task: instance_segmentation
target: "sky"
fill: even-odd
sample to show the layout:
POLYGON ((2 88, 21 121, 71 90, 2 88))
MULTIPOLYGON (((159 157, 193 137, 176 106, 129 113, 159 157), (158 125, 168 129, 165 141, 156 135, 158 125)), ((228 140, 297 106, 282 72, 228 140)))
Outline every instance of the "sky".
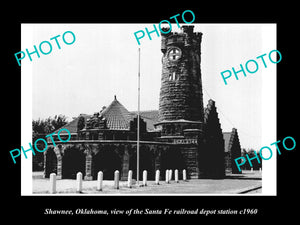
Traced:
MULTIPOLYGON (((32 72, 25 76, 22 72, 23 79, 32 80, 32 85, 27 91, 30 97, 21 99, 32 103, 27 105, 32 108, 32 119, 45 118, 59 114, 65 115, 70 120, 82 113, 91 114, 110 104, 116 95, 118 100, 130 111, 137 111, 137 105, 138 48, 141 48, 141 110, 158 110, 161 75, 161 63, 160 38, 153 32, 151 41, 146 35, 141 41, 140 46, 135 39, 134 32, 152 28, 154 24, 22 24, 22 37, 21 50, 33 51, 33 45, 38 46, 43 41, 51 41, 53 48, 51 54, 39 56, 32 55, 33 62, 29 61, 28 57, 22 60, 22 67, 25 65, 30 67, 32 72), (58 37, 61 49, 58 49, 52 37, 62 34, 67 31, 71 31, 75 34, 76 40, 72 45, 67 45, 58 37)), ((210 98, 215 101, 221 125, 223 132, 230 131, 234 127, 238 129, 240 141, 243 148, 252 148, 257 149, 263 146, 262 137, 270 122, 267 117, 276 117, 276 113, 271 107, 267 114, 267 102, 275 102, 274 87, 275 83, 270 81, 276 79, 276 64, 271 63, 266 55, 267 69, 257 60, 259 67, 258 71, 245 77, 240 73, 238 81, 233 76, 227 80, 229 85, 225 85, 220 73, 233 67, 239 70, 240 63, 244 65, 249 59, 253 59, 276 48, 276 24, 193 24, 195 32, 202 32, 201 57, 201 67, 203 88, 204 108, 210 98)), ((179 31, 176 24, 172 24, 172 31, 179 31)))

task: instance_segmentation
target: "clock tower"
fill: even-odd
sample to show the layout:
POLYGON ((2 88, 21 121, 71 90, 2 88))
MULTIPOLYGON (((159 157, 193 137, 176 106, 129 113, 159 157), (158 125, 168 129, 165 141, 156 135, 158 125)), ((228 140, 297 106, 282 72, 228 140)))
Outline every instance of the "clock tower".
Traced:
MULTIPOLYGON (((177 144, 180 150, 181 155, 183 159, 183 167, 187 169, 188 178, 198 178, 202 176, 203 172, 199 163, 200 158, 202 158, 203 146, 203 123, 204 117, 200 60, 202 33, 193 31, 194 26, 182 26, 180 32, 170 32, 166 34, 161 33, 161 50, 163 54, 162 59, 162 69, 161 84, 159 104, 159 121, 154 125, 160 132, 159 140, 165 142, 177 144)), ((169 30, 162 28, 162 31, 166 33, 169 30)), ((168 161, 174 160, 174 155, 168 161)), ((178 166, 178 162, 173 163, 178 166)))
POLYGON ((167 34, 161 33, 162 38, 161 43, 161 50, 163 54, 162 59, 162 72, 159 105, 159 123, 156 125, 160 125, 162 130, 162 136, 183 136, 183 130, 188 128, 193 129, 202 129, 201 125, 203 121, 203 104, 202 87, 200 63, 201 45, 202 33, 193 31, 194 26, 181 26, 181 32, 171 32, 167 34))

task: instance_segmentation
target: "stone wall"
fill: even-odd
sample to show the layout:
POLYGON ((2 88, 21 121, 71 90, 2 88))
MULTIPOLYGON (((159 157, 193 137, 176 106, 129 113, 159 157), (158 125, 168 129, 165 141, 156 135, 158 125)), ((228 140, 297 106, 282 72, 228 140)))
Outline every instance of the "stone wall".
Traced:
POLYGON ((162 61, 162 72, 159 107, 159 121, 170 120, 177 120, 182 119, 194 121, 203 121, 203 106, 202 87, 200 65, 200 53, 201 33, 193 33, 193 29, 191 28, 187 31, 185 30, 181 33, 170 33, 166 35, 162 34, 162 50, 163 54, 162 61))

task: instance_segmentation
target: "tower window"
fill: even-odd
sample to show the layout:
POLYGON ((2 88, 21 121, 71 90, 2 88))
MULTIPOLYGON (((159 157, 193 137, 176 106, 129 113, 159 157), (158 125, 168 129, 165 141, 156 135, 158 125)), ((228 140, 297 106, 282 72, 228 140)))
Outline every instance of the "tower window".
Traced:
POLYGON ((177 80, 178 76, 176 73, 177 72, 173 72, 169 74, 169 81, 173 81, 177 80))

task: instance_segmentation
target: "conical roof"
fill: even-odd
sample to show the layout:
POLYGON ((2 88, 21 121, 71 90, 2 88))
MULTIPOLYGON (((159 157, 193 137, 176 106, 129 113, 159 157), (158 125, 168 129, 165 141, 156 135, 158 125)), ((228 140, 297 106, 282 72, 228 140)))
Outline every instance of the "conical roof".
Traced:
POLYGON ((101 112, 101 116, 102 116, 106 119, 107 123, 107 127, 110 129, 119 130, 127 130, 130 128, 129 123, 130 125, 130 120, 135 116, 127 110, 116 98, 116 96, 115 95, 113 102, 106 108, 101 112))
MULTIPOLYGON (((115 95, 115 97, 112 103, 106 108, 101 111, 100 114, 102 116, 106 119, 108 129, 121 130, 129 130, 130 126, 130 121, 135 117, 137 117, 137 112, 135 111, 130 112, 117 100, 115 95)), ((152 131, 150 130, 154 130, 154 128, 153 124, 154 124, 158 122, 158 110, 150 110, 146 111, 140 111, 140 115, 143 120, 147 123, 147 130, 152 131)), ((56 134, 60 129, 65 128, 66 128, 72 133, 77 133, 77 127, 78 121, 80 116, 83 116, 86 120, 92 117, 92 115, 82 114, 81 114, 76 118, 75 118, 70 122, 65 125, 61 128, 56 130, 56 134)))

